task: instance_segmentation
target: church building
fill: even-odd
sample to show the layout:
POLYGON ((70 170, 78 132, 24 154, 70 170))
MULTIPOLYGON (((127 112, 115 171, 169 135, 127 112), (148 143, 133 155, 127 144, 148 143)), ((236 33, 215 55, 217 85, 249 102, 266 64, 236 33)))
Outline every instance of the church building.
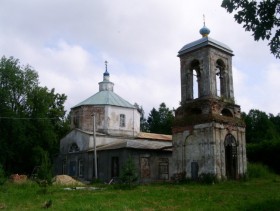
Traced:
POLYGON ((178 54, 180 61, 181 91, 181 102, 175 113, 175 118, 172 130, 172 136, 166 135, 140 132, 140 114, 136 107, 122 98, 114 92, 114 84, 110 80, 110 75, 107 69, 107 62, 103 78, 99 85, 99 92, 71 108, 70 114, 72 131, 60 141, 60 152, 55 166, 56 174, 67 174, 76 178, 90 181, 97 178, 103 181, 109 181, 113 178, 119 177, 122 169, 130 156, 136 166, 139 182, 149 182, 161 180, 170 180, 179 176, 196 180, 205 175, 213 176, 219 179, 237 179, 244 176, 247 170, 245 130, 245 124, 241 117, 241 107, 235 103, 232 70, 232 63, 233 51, 226 45, 209 37, 210 30, 204 24, 203 28, 200 30, 201 38, 182 47, 178 54))
POLYGON ((125 100, 114 92, 114 84, 110 80, 110 75, 107 69, 107 61, 106 64, 106 69, 103 75, 103 80, 99 84, 99 92, 71 108, 70 117, 71 115, 71 125, 72 131, 63 138, 60 142, 60 153, 56 160, 55 170, 56 174, 66 174, 82 180, 91 181, 98 178, 102 181, 108 182, 113 178, 120 176, 122 168, 126 163, 129 157, 133 160, 137 170, 137 174, 140 182, 148 182, 158 180, 170 180, 170 164, 172 157, 172 140, 171 135, 156 134, 140 132, 140 114, 136 107, 125 100))
POLYGON ((181 104, 175 113, 175 120, 173 128, 173 173, 183 175, 187 178, 196 179, 204 175, 212 175, 219 179, 237 179, 241 177, 246 173, 247 165, 246 155, 245 124, 241 117, 241 113, 240 106, 235 104, 232 71, 232 61, 233 51, 226 45, 209 37, 210 30, 206 27, 204 22, 204 27, 200 30, 201 38, 182 47, 178 54, 180 61, 181 91, 181 104))

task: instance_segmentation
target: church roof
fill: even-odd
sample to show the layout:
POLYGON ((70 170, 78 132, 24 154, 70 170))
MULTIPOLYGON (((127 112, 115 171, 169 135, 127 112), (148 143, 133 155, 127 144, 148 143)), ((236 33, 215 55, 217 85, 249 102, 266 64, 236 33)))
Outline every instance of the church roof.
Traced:
POLYGON ((180 56, 188 52, 198 49, 202 47, 208 46, 212 46, 224 51, 232 55, 233 55, 233 53, 232 49, 223 43, 209 37, 210 36, 205 36, 195 41, 185 45, 184 47, 179 50, 178 55, 179 56, 180 56))
MULTIPOLYGON (((124 148, 139 149, 158 150, 166 150, 170 151, 172 147, 172 142, 166 142, 156 141, 144 140, 122 139, 124 140, 116 141, 112 142, 112 143, 97 147, 97 151, 106 150, 119 149, 124 148)), ((91 148, 89 151, 93 151, 91 148)))
POLYGON ((122 98, 112 91, 108 91, 104 90, 97 93, 92 96, 81 102, 75 106, 73 108, 85 105, 110 105, 122 107, 131 108, 135 108, 134 106, 122 98))

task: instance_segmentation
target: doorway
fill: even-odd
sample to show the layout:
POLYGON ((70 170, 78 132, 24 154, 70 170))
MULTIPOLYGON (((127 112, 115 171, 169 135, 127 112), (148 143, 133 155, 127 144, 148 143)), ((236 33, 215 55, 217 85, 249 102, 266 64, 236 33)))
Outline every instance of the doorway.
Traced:
POLYGON ((233 135, 232 134, 228 134, 225 138, 225 157, 226 175, 227 179, 237 179, 238 175, 237 167, 237 143, 233 135))

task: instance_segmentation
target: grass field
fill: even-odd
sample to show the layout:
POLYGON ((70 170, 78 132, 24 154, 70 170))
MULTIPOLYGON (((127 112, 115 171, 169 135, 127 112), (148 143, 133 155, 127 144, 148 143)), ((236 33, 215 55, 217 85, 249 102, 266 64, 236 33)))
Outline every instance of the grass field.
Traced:
POLYGON ((7 210, 41 210, 45 201, 52 200, 52 205, 48 210, 131 210, 141 210, 145 211, 160 210, 166 210, 170 211, 175 210, 270 210, 280 210, 280 177, 276 175, 271 175, 264 178, 256 178, 245 181, 229 181, 208 185, 194 183, 178 184, 160 184, 140 185, 132 189, 121 189, 117 186, 103 185, 97 185, 101 188, 97 190, 84 189, 82 190, 66 190, 60 186, 50 186, 45 194, 42 190, 36 183, 29 182, 24 184, 12 184, 8 182, 0 187, 0 209, 7 210))

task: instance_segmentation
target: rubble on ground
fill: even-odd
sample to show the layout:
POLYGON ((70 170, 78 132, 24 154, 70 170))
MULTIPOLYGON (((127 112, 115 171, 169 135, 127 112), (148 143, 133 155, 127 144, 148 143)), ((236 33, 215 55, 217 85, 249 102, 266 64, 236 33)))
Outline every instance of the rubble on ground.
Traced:
POLYGON ((17 184, 22 183, 23 183, 27 181, 27 175, 12 174, 10 177, 11 182, 15 183, 19 183, 17 184))
POLYGON ((53 180, 53 184, 62 185, 69 185, 82 186, 85 185, 81 182, 77 180, 76 180, 70 176, 66 175, 58 175, 54 177, 53 180))

